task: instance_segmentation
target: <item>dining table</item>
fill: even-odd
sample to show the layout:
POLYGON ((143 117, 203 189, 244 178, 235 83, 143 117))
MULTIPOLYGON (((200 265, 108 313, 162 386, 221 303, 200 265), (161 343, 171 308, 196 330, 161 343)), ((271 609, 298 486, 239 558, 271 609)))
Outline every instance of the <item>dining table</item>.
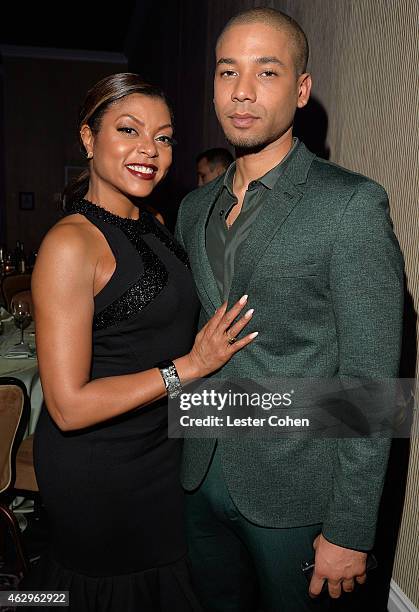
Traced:
POLYGON ((40 379, 36 354, 35 331, 35 323, 32 321, 28 327, 24 331, 24 340, 29 350, 20 350, 19 342, 21 332, 15 325, 13 316, 3 309, 0 313, 0 377, 13 377, 19 379, 25 384, 30 400, 30 416, 25 436, 33 434, 41 411, 43 400, 43 393, 40 379))
MULTIPOLYGON (((35 330, 35 324, 33 320, 24 331, 24 341, 26 346, 19 345, 21 332, 15 325, 13 316, 0 306, 0 377, 12 377, 21 380, 25 385, 30 401, 30 412, 28 424, 24 433, 24 438, 34 433, 43 403, 43 394, 36 355, 35 330)), ((12 501, 11 508, 15 514, 22 532, 27 525, 26 515, 34 511, 34 503, 32 499, 17 495, 12 501)))

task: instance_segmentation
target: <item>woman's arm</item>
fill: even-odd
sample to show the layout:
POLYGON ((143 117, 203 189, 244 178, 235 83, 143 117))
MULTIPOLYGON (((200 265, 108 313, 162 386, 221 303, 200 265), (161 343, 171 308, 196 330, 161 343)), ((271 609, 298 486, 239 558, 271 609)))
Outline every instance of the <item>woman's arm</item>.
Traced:
MULTIPOLYGON (((51 416, 61 430, 68 431, 87 427, 124 413, 139 406, 148 404, 166 395, 165 386, 159 370, 155 368, 134 374, 115 376, 89 381, 92 353, 92 323, 94 311, 94 284, 97 255, 92 244, 92 234, 83 224, 62 223, 54 227, 46 236, 40 249, 33 274, 32 287, 36 316, 36 336, 40 375, 46 403, 51 416)), ((230 346, 223 339, 224 332, 241 311, 244 303, 234 307, 226 314, 225 304, 198 335, 194 348, 190 354, 178 358, 175 362, 181 381, 185 383, 213 371, 225 363, 236 352, 252 341, 249 335, 230 346)), ((231 328, 233 335, 238 334, 251 318, 243 318, 231 328)))

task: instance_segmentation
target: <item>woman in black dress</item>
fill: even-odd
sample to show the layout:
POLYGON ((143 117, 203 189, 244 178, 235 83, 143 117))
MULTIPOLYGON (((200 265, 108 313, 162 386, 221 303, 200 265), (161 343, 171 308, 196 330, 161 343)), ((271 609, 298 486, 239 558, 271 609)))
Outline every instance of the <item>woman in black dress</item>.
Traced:
POLYGON ((21 588, 70 590, 70 611, 79 612, 185 611, 200 609, 189 583, 183 527, 183 495, 178 477, 180 441, 167 438, 167 393, 177 392, 181 385, 216 370, 255 337, 253 333, 232 344, 227 340, 241 331, 252 317, 250 311, 235 322, 246 301, 245 295, 228 313, 225 304, 195 338, 198 305, 186 255, 163 225, 139 204, 165 176, 172 161, 173 121, 163 92, 143 82, 137 74, 123 73, 104 78, 89 91, 80 115, 80 136, 90 167, 66 200, 68 214, 48 232, 38 254, 32 286, 36 312, 39 366, 46 406, 41 415, 36 432, 34 451, 36 472, 42 498, 51 523, 52 535, 49 553, 31 572, 21 588))

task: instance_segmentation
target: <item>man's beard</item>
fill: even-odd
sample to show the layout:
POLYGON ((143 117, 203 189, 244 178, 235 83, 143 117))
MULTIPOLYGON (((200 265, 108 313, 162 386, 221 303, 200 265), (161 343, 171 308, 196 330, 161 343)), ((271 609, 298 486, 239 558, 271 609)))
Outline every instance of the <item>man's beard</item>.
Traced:
POLYGON ((241 154, 241 155, 257 153, 273 142, 278 138, 278 135, 269 134, 271 135, 262 134, 244 137, 236 136, 230 136, 225 132, 225 138, 236 150, 236 152, 241 154))
POLYGON ((227 141, 234 147, 236 151, 242 155, 256 153, 260 151, 264 148, 266 144, 265 140, 257 139, 250 139, 230 138, 226 135, 227 141))

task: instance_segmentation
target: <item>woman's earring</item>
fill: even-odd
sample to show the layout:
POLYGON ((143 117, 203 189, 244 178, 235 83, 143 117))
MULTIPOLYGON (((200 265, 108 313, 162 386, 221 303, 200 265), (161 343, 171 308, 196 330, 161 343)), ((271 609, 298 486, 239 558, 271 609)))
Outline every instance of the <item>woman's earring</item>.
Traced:
POLYGON ((93 157, 93 152, 91 151, 90 150, 87 154, 87 159, 92 159, 93 157))

